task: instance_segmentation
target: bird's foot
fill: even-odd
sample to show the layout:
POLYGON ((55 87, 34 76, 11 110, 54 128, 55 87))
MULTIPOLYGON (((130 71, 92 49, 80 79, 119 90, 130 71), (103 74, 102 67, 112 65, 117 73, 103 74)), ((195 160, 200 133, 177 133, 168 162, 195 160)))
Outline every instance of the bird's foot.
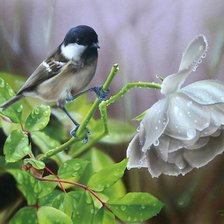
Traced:
MULTIPOLYGON (((79 124, 75 126, 75 128, 70 131, 70 135, 74 137, 78 137, 76 135, 76 133, 80 125, 79 124)), ((85 137, 84 137, 82 141, 83 141, 83 142, 85 145, 88 141, 89 137, 91 134, 91 133, 88 129, 85 137)))
POLYGON ((98 87, 94 87, 92 88, 93 90, 96 94, 97 98, 101 101, 103 101, 107 99, 109 93, 109 89, 104 90, 103 91, 102 86, 98 87))

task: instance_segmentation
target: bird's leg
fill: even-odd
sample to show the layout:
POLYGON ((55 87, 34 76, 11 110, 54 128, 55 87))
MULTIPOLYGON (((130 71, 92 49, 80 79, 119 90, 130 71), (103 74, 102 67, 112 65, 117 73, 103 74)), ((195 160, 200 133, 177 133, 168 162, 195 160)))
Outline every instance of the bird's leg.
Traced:
POLYGON ((107 90, 103 90, 102 87, 102 86, 98 87, 93 87, 89 89, 86 90, 74 95, 69 98, 66 99, 67 102, 70 102, 74 100, 80 96, 89 92, 95 92, 96 95, 99 100, 102 101, 106 99, 109 93, 109 92, 108 88, 107 90))
MULTIPOLYGON (((69 118, 73 123, 74 125, 75 123, 75 128, 74 128, 70 131, 70 135, 73 136, 75 136, 78 129, 80 125, 71 115, 66 109, 64 105, 58 104, 58 106, 69 118)), ((88 138, 89 138, 90 133, 88 130, 87 134, 83 140, 83 143, 87 143, 88 142, 88 138)))

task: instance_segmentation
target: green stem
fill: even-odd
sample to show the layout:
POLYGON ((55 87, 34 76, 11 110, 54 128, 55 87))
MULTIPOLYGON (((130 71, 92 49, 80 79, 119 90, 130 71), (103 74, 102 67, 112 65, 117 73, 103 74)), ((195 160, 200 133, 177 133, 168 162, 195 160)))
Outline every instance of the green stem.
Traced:
MULTIPOLYGON (((84 138, 86 134, 84 131, 85 131, 87 126, 95 111, 99 105, 101 101, 98 99, 96 99, 93 104, 80 126, 76 134, 77 136, 78 137, 73 137, 63 144, 55 148, 50 150, 41 156, 40 156, 39 160, 43 161, 44 160, 51 157, 56 154, 62 151, 68 147, 69 146, 78 141, 79 141, 84 138)), ((105 82, 102 87, 102 90, 107 90, 109 87, 114 77, 117 73, 119 69, 118 65, 116 64, 114 64, 105 82)))
MULTIPOLYGON (((81 123, 79 128, 77 132, 77 136, 81 135, 81 133, 85 130, 87 125, 92 117, 94 113, 99 106, 99 104, 102 102, 98 99, 96 99, 92 106, 90 110, 87 114, 82 123, 81 123)), ((108 89, 113 79, 117 72, 118 72, 119 68, 117 64, 114 64, 112 68, 110 74, 109 73, 108 77, 102 87, 103 92, 104 91, 108 89)), ((86 133, 85 132, 83 137, 85 137, 86 133)))
POLYGON ((109 133, 107 121, 107 107, 111 104, 113 103, 120 98, 131 89, 134 88, 149 88, 160 89, 161 87, 161 85, 156 83, 140 82, 134 82, 126 84, 117 94, 116 94, 111 97, 107 100, 100 103, 99 108, 101 114, 101 118, 103 122, 104 126, 104 131, 107 135, 109 133))
POLYGON ((105 136, 109 133, 108 125, 107 120, 108 120, 107 111, 107 107, 111 104, 113 103, 120 98, 127 92, 131 89, 134 88, 143 88, 141 87, 148 88, 152 88, 159 89, 161 88, 160 84, 155 83, 139 82, 134 82, 126 84, 117 94, 116 94, 111 97, 107 100, 100 103, 99 108, 101 116, 101 120, 103 121, 103 132, 99 135, 97 136, 86 144, 79 148, 79 150, 75 153, 72 154, 73 157, 77 157, 84 152, 93 146, 98 142, 105 136))

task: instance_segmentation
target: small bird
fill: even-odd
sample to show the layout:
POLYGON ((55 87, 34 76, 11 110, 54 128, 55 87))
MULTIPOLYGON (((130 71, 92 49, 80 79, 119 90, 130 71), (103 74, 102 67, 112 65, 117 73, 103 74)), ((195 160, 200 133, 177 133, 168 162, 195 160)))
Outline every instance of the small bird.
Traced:
POLYGON ((104 99, 107 94, 101 90, 101 87, 94 87, 81 92, 89 83, 92 79, 95 73, 97 65, 98 53, 99 46, 98 43, 98 36, 94 29, 85 25, 79 25, 69 30, 63 41, 58 47, 53 54, 52 54, 40 64, 27 80, 14 97, 0 106, 4 110, 19 100, 24 97, 34 97, 39 98, 46 102, 55 104, 66 113, 66 114, 76 126, 70 133, 74 135, 79 126, 78 122, 71 116, 65 108, 65 103, 72 101, 79 96, 89 91, 94 91, 99 99, 104 99))

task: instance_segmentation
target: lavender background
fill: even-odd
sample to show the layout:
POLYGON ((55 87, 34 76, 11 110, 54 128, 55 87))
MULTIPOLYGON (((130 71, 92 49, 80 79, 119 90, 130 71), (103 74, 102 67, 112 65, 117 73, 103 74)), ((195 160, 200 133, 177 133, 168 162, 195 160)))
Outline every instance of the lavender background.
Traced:
MULTIPOLYGON (((198 34, 206 35, 209 45, 207 56, 196 72, 192 74, 185 84, 201 79, 216 78, 224 80, 223 68, 224 30, 223 26, 224 16, 224 2, 220 0, 142 0, 138 1, 124 0, 113 0, 109 1, 97 0, 86 1, 66 0, 61 1, 57 0, 0 0, 0 70, 28 76, 44 58, 50 54, 60 43, 68 29, 79 24, 86 24, 92 26, 98 33, 101 46, 97 71, 91 86, 103 83, 113 63, 119 63, 120 71, 111 86, 111 94, 115 93, 128 82, 137 81, 159 82, 155 75, 158 74, 164 77, 177 71, 182 53, 189 42, 198 34)), ((224 208, 223 198, 224 176, 223 156, 220 156, 204 168, 194 171, 185 177, 174 178, 170 177, 163 177, 153 180, 145 170, 130 171, 127 180, 136 183, 129 186, 129 190, 138 190, 147 191, 157 196, 165 203, 166 207, 161 215, 149 223, 223 223, 223 218, 218 212, 224 208), (185 192, 188 197, 188 202, 182 200, 185 192)), ((126 96, 110 107, 110 116, 128 121, 149 107, 161 97, 159 90, 148 90, 140 89, 129 92, 126 96)))

